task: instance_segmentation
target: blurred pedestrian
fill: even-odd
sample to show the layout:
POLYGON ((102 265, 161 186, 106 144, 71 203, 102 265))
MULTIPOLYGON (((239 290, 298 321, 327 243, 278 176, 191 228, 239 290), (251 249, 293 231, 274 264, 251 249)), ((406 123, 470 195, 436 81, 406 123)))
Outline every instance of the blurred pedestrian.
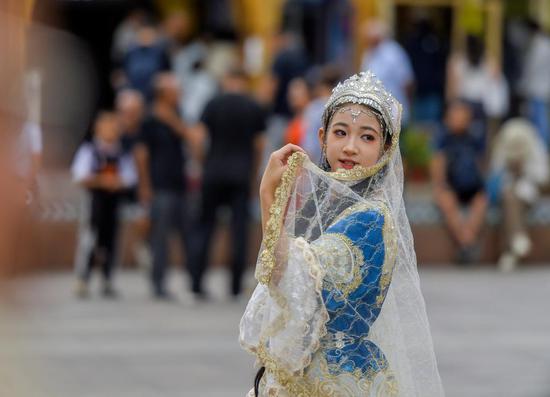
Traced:
POLYGON ((170 54, 173 71, 186 89, 182 91, 182 95, 180 99, 180 114, 187 122, 193 124, 198 122, 205 106, 216 93, 218 89, 217 81, 207 68, 206 64, 209 56, 209 49, 200 37, 195 37, 192 33, 192 21, 187 12, 179 11, 168 16, 163 24, 165 34, 170 43, 170 54))
POLYGON ((288 101, 288 88, 290 83, 294 78, 304 76, 307 71, 308 65, 308 59, 300 38, 296 33, 286 30, 278 33, 275 39, 275 55, 271 70, 271 85, 274 90, 272 101, 272 114, 269 119, 267 128, 268 144, 267 152, 270 152, 281 146, 284 140, 284 133, 292 114, 288 101))
POLYGON ((151 284, 153 297, 167 301, 172 298, 165 285, 169 258, 168 253, 168 238, 173 228, 180 234, 184 254, 188 255, 188 215, 186 209, 186 181, 184 172, 187 156, 185 149, 189 152, 192 146, 199 144, 200 137, 185 124, 178 115, 178 103, 180 95, 179 80, 171 73, 160 73, 154 80, 154 97, 151 114, 147 116, 142 125, 142 130, 134 151, 138 168, 139 180, 138 192, 140 201, 144 207, 149 209, 151 224, 151 243, 153 254, 153 265, 151 271, 151 284))
POLYGON ((43 143, 42 142, 41 111, 41 78, 40 73, 36 70, 29 70, 25 76, 25 95, 27 111, 27 116, 17 140, 15 147, 15 164, 17 172, 23 183, 27 192, 26 197, 27 206, 32 203, 36 204, 39 195, 38 186, 38 175, 41 168, 43 143))
MULTIPOLYGON (((116 111, 122 126, 121 144, 124 150, 133 153, 135 145, 138 140, 145 114, 145 106, 144 99, 139 91, 130 89, 124 89, 117 93, 115 100, 116 111)), ((125 213, 130 212, 135 215, 135 223, 137 231, 137 240, 131 248, 133 257, 140 268, 149 269, 151 262, 151 256, 147 241, 149 232, 149 220, 145 210, 139 204, 136 179, 136 183, 128 188, 124 195, 125 213)))
POLYGON ((301 147, 305 136, 305 124, 303 118, 303 114, 310 101, 310 89, 305 79, 301 78, 295 78, 289 83, 288 99, 293 116, 288 125, 285 134, 285 143, 292 143, 301 147))
POLYGON ((290 82, 295 78, 303 76, 306 72, 308 67, 308 59, 302 44, 298 35, 290 31, 283 31, 278 34, 275 41, 277 50, 272 67, 272 75, 276 84, 276 90, 274 100, 274 106, 273 110, 274 114, 284 117, 288 119, 291 115, 291 111, 288 100, 288 90, 290 82))
POLYGON ((441 120, 444 101, 445 77, 445 71, 448 54, 448 45, 438 32, 433 20, 423 13, 423 11, 419 11, 413 21, 411 34, 407 35, 404 45, 410 58, 415 78, 415 94, 412 118, 415 121, 434 123, 441 120))
POLYGON ((117 84, 117 88, 126 87, 132 88, 138 90, 143 95, 147 102, 151 102, 153 95, 153 89, 152 85, 154 77, 157 73, 170 70, 171 66, 169 56, 166 48, 166 44, 160 39, 157 28, 154 24, 149 22, 139 27, 136 44, 128 50, 122 62, 122 73, 117 84))
POLYGON ((483 44, 480 38, 473 36, 467 36, 466 52, 451 55, 447 67, 447 76, 446 95, 447 101, 460 99, 468 101, 473 110, 471 131, 476 137, 485 141, 487 134, 487 117, 496 118, 504 116, 507 112, 509 107, 509 91, 507 82, 501 70, 496 61, 486 56, 483 44))
POLYGON ((366 47, 365 51, 362 58, 361 71, 365 71, 370 70, 379 78, 390 93, 402 104, 403 110, 402 116, 403 124, 406 125, 409 120, 409 116, 414 87, 414 76, 412 66, 409 57, 401 45, 391 38, 389 34, 389 27, 381 20, 375 19, 371 19, 362 24, 362 32, 366 47))
POLYGON ((247 77, 241 68, 232 68, 226 74, 222 82, 223 92, 208 103, 201 118, 202 128, 207 131, 210 143, 206 156, 203 175, 202 200, 198 220, 196 249, 191 268, 192 276, 192 292, 199 298, 206 296, 201 282, 207 266, 210 243, 216 222, 216 213, 221 206, 231 207, 232 255, 230 266, 232 273, 230 291, 232 296, 237 297, 242 291, 242 276, 246 265, 248 241, 249 209, 251 192, 256 190, 253 182, 258 180, 257 175, 264 147, 265 114, 260 107, 247 93, 247 77))
POLYGON ((120 121, 122 130, 121 137, 121 142, 124 148, 130 151, 132 151, 138 139, 145 111, 145 104, 143 96, 139 91, 131 89, 124 89, 116 93, 115 103, 116 111, 120 121))
POLYGON ((111 57, 114 65, 119 66, 129 50, 138 42, 138 33, 141 27, 147 23, 148 16, 145 10, 137 8, 130 11, 126 17, 122 20, 116 28, 113 34, 111 53, 111 57))
POLYGON ((481 165, 483 150, 483 144, 470 133, 469 129, 472 118, 472 109, 466 101, 454 100, 448 104, 443 128, 435 144, 435 152, 431 166, 432 179, 435 201, 441 211, 452 238, 458 245, 457 262, 464 264, 470 263, 476 259, 478 252, 477 240, 485 219, 487 204, 487 199, 484 189, 484 183, 481 165))
POLYGON ((78 280, 76 291, 77 296, 83 298, 88 296, 88 286, 94 266, 99 266, 102 272, 103 280, 103 287, 102 292, 105 297, 111 298, 117 295, 112 283, 115 260, 116 240, 119 219, 118 214, 119 202, 122 192, 136 181, 135 169, 131 153, 124 150, 120 142, 120 127, 118 119, 115 113, 110 111, 103 111, 98 114, 93 127, 93 140, 82 143, 77 152, 72 167, 73 180, 81 186, 87 189, 90 197, 89 224, 91 233, 90 240, 90 248, 83 266, 76 269, 78 280))
POLYGON ((541 187, 549 181, 549 172, 548 155, 543 142, 536 130, 535 126, 526 119, 515 118, 509 120, 503 125, 495 139, 491 162, 492 176, 498 180, 498 191, 502 209, 504 242, 503 247, 503 252, 499 260, 499 268, 504 271, 509 271, 514 269, 518 261, 529 253, 532 244, 527 232, 526 221, 527 210, 538 200, 541 187))
POLYGON ((319 130, 322 126, 321 120, 325 105, 332 92, 332 90, 337 84, 342 76, 340 70, 337 66, 331 65, 324 65, 318 72, 316 77, 314 70, 312 76, 314 83, 313 94, 314 98, 304 111, 303 119, 305 129, 303 143, 303 148, 308 154, 311 160, 316 163, 320 161, 321 157, 321 148, 319 144, 318 135, 319 130))
POLYGON ((534 123, 541 138, 548 148, 550 144, 550 122, 548 113, 550 102, 550 69, 548 66, 550 63, 550 37, 536 22, 530 21, 527 26, 531 32, 531 37, 523 65, 523 71, 520 83, 520 90, 527 103, 527 113, 530 120, 534 123))

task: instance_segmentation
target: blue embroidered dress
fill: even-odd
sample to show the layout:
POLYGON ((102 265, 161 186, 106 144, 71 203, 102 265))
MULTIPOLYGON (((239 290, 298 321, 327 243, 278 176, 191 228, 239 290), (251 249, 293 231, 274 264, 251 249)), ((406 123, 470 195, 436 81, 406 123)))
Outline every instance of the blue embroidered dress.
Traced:
MULTIPOLYGON (((303 215, 309 199, 299 192, 288 203, 286 216, 293 219, 300 218, 302 227, 288 225, 273 243, 273 267, 269 271, 269 281, 256 288, 241 322, 241 343, 248 350, 256 354, 261 365, 266 366, 266 375, 262 381, 261 396, 396 396, 399 389, 384 351, 371 337, 371 329, 380 314, 391 280, 395 260, 396 244, 393 223, 388 210, 382 201, 362 200, 340 211, 325 229, 315 232, 315 221, 303 226, 303 215)), ((265 260, 269 253, 265 249, 261 256, 265 260)))

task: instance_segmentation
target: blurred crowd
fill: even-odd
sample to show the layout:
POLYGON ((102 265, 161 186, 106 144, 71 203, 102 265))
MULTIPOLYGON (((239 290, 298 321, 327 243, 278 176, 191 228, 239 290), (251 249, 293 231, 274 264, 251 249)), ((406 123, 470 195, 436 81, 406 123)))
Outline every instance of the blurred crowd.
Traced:
MULTIPOLYGON (((382 20, 366 20, 361 26, 362 52, 358 71, 352 69, 351 62, 314 60, 306 49, 301 33, 283 27, 273 39, 273 58, 267 76, 252 75, 243 60, 244 47, 214 45, 204 36, 191 34, 189 15, 179 11, 159 20, 141 9, 131 11, 113 33, 110 78, 115 97, 114 106, 98 110, 89 132, 77 150, 72 165, 73 180, 88 191, 80 221, 76 265, 78 280, 76 292, 81 298, 89 295, 89 281, 94 268, 101 269, 104 296, 116 297, 113 274, 117 260, 120 207, 129 206, 137 209, 140 240, 132 250, 136 262, 148 267, 152 297, 166 301, 173 298, 165 283, 171 255, 168 242, 172 232, 178 232, 190 282, 189 289, 197 299, 208 299, 203 283, 220 208, 230 208, 231 248, 229 294, 237 298, 242 292, 242 277, 247 264, 248 229, 263 162, 271 151, 288 142, 302 146, 316 163, 321 155, 318 134, 324 104, 334 86, 351 72, 372 70, 402 104, 402 148, 407 177, 415 172, 414 143, 427 136, 430 164, 425 167, 432 183, 433 199, 456 246, 456 261, 465 264, 480 260, 480 236, 490 204, 501 208, 503 243, 499 264, 501 270, 511 270, 532 248, 525 214, 548 190, 548 172, 550 77, 550 37, 535 21, 523 20, 511 24, 506 34, 504 67, 485 50, 482 38, 468 35, 462 50, 452 53, 428 18, 417 17, 404 40, 396 41, 382 20)), ((31 123, 24 128, 31 149, 39 143, 31 123)))

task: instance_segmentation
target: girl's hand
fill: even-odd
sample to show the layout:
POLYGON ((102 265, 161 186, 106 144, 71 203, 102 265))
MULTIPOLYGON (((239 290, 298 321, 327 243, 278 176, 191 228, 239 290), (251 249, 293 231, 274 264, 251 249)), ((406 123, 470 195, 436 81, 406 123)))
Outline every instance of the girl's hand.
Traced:
POLYGON ((270 157, 262 178, 260 185, 260 202, 261 208, 262 228, 264 231, 269 215, 269 209, 274 199, 274 193, 281 180, 283 173, 287 167, 287 159, 295 152, 301 152, 306 153, 303 149, 296 145, 288 144, 280 149, 272 153, 270 157))
POLYGON ((306 152, 300 147, 293 144, 287 144, 280 149, 275 151, 271 154, 267 165, 261 180, 260 187, 260 197, 268 198, 268 199, 273 197, 276 189, 280 182, 283 173, 287 167, 287 159, 295 152, 306 152))

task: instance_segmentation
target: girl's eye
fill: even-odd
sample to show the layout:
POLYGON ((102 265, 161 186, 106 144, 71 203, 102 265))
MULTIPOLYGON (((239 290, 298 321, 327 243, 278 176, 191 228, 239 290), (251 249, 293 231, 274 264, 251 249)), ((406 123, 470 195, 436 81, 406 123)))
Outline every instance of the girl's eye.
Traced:
POLYGON ((361 136, 362 139, 366 141, 374 141, 375 139, 374 135, 370 134, 365 134, 361 136))
POLYGON ((340 129, 336 130, 334 130, 334 134, 338 136, 345 136, 346 134, 346 132, 340 129))

